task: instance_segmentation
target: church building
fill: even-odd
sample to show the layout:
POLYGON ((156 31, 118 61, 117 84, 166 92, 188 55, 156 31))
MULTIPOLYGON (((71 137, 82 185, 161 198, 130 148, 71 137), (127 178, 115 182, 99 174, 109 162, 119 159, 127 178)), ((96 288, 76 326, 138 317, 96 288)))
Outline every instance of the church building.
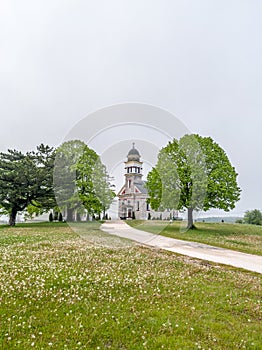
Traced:
POLYGON ((133 219, 143 220, 152 219, 170 219, 172 216, 169 211, 159 212, 152 210, 147 202, 148 194, 146 187, 146 182, 142 178, 142 166, 143 164, 140 159, 141 157, 138 151, 135 147, 134 142, 132 149, 128 152, 127 159, 125 163, 125 182, 118 194, 119 201, 118 214, 120 219, 133 219))

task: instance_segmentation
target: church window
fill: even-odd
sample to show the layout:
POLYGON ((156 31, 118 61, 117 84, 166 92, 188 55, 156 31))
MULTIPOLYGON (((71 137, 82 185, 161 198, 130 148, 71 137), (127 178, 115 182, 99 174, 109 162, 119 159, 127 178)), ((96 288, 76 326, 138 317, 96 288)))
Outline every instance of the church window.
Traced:
POLYGON ((128 180, 128 188, 132 187, 131 186, 131 180, 128 180))
POLYGON ((137 202, 137 211, 139 211, 140 207, 139 209, 139 204, 140 204, 138 200, 137 202))
POLYGON ((149 205, 149 203, 147 203, 147 209, 145 210, 149 211, 150 210, 149 205))

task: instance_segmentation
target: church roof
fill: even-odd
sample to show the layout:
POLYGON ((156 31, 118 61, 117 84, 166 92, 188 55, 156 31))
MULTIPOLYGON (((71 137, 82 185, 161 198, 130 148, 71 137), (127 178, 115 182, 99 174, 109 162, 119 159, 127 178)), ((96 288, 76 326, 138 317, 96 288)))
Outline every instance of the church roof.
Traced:
MULTIPOLYGON (((141 194, 148 195, 148 192, 146 186, 146 181, 136 181, 134 182, 135 188, 140 192, 135 191, 135 194, 141 194)), ((117 196, 126 195, 126 186, 124 185, 118 193, 117 196)), ((129 193, 128 195, 130 195, 129 193)))
POLYGON ((146 186, 146 181, 141 181, 143 182, 134 182, 134 184, 137 188, 142 194, 146 194, 147 196, 148 192, 146 186))

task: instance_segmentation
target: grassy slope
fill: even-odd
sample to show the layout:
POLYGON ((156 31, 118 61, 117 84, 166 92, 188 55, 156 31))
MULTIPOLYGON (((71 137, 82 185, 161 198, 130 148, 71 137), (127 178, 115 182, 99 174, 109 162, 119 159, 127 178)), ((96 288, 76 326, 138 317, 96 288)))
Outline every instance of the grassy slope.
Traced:
POLYGON ((176 222, 170 223, 167 221, 145 221, 131 220, 127 222, 128 224, 139 229, 158 234, 179 239, 194 241, 240 251, 253 254, 262 255, 262 226, 237 224, 221 223, 196 223, 197 229, 195 230, 190 230, 185 232, 181 231, 181 222, 176 222))
POLYGON ((261 349, 262 340, 261 329, 261 275, 219 266, 206 264, 170 253, 142 248, 123 241, 121 248, 116 248, 119 244, 119 238, 115 242, 110 239, 107 243, 113 247, 102 248, 98 245, 106 242, 106 235, 100 231, 97 224, 83 225, 77 228, 81 231, 81 238, 64 224, 43 224, 39 225, 20 225, 14 228, 0 227, 0 234, 0 348, 7 349, 174 349, 261 349))

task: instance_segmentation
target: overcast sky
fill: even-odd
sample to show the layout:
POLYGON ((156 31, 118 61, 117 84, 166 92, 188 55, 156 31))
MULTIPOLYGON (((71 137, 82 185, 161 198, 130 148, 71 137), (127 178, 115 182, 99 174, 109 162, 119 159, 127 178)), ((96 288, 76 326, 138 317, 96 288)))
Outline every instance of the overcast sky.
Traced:
MULTIPOLYGON (((262 209, 260 187, 262 176, 261 148, 262 120, 262 39, 262 2, 258 0, 168 0, 96 1, 37 0, 0 0, 0 111, 1 115, 0 150, 11 148, 23 150, 33 149, 41 142, 54 146, 59 145, 74 126, 89 114, 106 106, 131 102, 153 105, 168 111, 178 118, 190 131, 205 136, 210 136, 224 148, 239 174, 239 183, 242 190, 242 197, 236 208, 236 213, 255 208, 262 209)), ((123 158, 129 150, 123 149, 123 158)))

